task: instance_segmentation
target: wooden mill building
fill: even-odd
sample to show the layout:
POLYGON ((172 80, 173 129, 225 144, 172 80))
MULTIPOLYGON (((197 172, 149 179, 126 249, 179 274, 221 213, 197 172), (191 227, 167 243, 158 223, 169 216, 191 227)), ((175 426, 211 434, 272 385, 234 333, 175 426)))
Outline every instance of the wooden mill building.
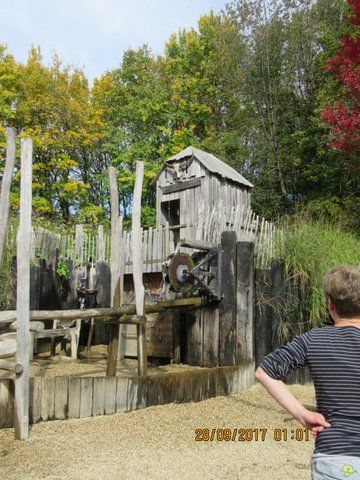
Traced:
POLYGON ((167 222, 173 233, 173 241, 176 246, 181 231, 181 237, 191 237, 198 220, 201 206, 211 207, 218 206, 221 202, 224 207, 230 207, 242 205, 246 208, 250 205, 250 192, 253 185, 234 169, 213 155, 194 147, 189 146, 166 161, 154 180, 156 184, 156 209, 157 227, 164 226, 167 222))
MULTIPOLYGON (((156 206, 157 230, 168 225, 170 235, 167 254, 173 253, 179 238, 194 239, 201 208, 217 208, 221 203, 224 208, 243 207, 247 209, 250 205, 250 192, 253 185, 231 167, 213 155, 199 149, 190 146, 167 160, 153 181, 156 186, 156 206)), ((156 328, 147 332, 150 339, 148 346, 148 354, 157 357, 173 357, 173 338, 180 334, 177 326, 177 316, 174 317, 174 325, 165 314, 158 314, 154 324, 156 328)), ((199 346, 204 342, 198 338, 199 317, 194 324, 190 313, 186 313, 189 319, 188 327, 186 321, 182 321, 183 328, 182 337, 185 343, 189 344, 188 352, 184 358, 193 365, 210 365, 217 364, 218 360, 216 356, 212 359, 202 360, 196 357, 199 352, 193 353, 192 343, 195 338, 199 346)), ((151 264, 151 270, 146 270, 144 277, 148 291, 159 289, 163 278, 162 273, 162 262, 166 257, 162 248, 162 255, 156 250, 152 257, 163 260, 155 264, 151 264)), ((122 332, 126 356, 136 356, 137 352, 136 339, 136 327, 128 325, 122 327, 122 332)), ((125 275, 125 295, 131 298, 133 294, 133 288, 130 275, 125 275)), ((157 246, 161 237, 157 237, 153 241, 153 245, 157 246)), ((219 329, 216 321, 208 324, 214 323, 214 328, 219 329)), ((210 312, 210 316, 219 314, 210 312)), ((145 250, 150 251, 148 246, 145 250)))

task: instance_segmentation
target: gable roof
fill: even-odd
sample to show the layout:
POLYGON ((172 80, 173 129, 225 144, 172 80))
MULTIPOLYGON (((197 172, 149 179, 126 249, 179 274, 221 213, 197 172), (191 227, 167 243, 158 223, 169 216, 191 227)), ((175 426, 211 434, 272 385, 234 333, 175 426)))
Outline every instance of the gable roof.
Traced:
POLYGON ((194 147, 190 146, 175 155, 167 160, 167 161, 158 173, 153 182, 154 183, 156 182, 167 163, 169 163, 193 156, 209 171, 234 182, 248 187, 253 187, 253 185, 240 174, 236 170, 213 155, 209 153, 194 147))

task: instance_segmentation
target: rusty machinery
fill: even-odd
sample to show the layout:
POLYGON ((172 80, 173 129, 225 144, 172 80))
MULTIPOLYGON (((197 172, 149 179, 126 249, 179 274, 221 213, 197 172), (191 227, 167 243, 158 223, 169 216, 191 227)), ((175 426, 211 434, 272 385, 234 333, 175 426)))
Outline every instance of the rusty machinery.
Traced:
POLYGON ((163 264, 163 272, 164 286, 163 291, 167 294, 172 294, 173 298, 184 298, 198 296, 206 297, 209 302, 215 302, 221 300, 221 271, 220 267, 221 249, 219 245, 208 243, 210 242, 180 240, 174 253, 169 256, 163 264), (182 246, 196 250, 192 253, 187 253, 181 250, 182 246))

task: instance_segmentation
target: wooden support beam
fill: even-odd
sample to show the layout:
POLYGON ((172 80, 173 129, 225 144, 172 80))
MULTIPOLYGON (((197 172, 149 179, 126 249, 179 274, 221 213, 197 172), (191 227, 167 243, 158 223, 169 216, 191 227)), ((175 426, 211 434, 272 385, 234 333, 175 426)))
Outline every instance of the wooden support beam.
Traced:
MULTIPOLYGON (((134 193, 133 198, 132 221, 132 247, 133 269, 133 276, 135 295, 136 313, 138 317, 144 317, 145 309, 145 292, 143 282, 142 240, 141 227, 141 201, 144 170, 144 163, 139 161, 136 164, 136 171, 134 193)), ((146 344, 145 325, 140 323, 137 328, 138 362, 138 375, 142 376, 147 374, 147 359, 146 344)))
POLYGON ((189 239, 180 239, 178 243, 180 246, 197 249, 202 250, 211 251, 215 251, 218 249, 218 245, 214 243, 205 241, 189 239))
POLYGON ((196 178, 188 181, 182 182, 178 182, 174 184, 167 186, 160 187, 162 188, 162 193, 165 194, 173 193, 179 191, 191 188, 194 188, 201 185, 201 180, 200 178, 196 178))
POLYGON ((138 325, 142 324, 145 325, 146 321, 146 317, 144 316, 141 317, 135 314, 136 315, 126 314, 128 315, 123 315, 120 319, 121 324, 133 324, 138 325))
MULTIPOLYGON (((156 305, 161 308, 166 308, 188 306, 200 306, 206 304, 206 298, 202 297, 187 297, 189 298, 175 299, 176 300, 159 301, 156 305)), ((150 313, 152 308, 156 306, 146 305, 145 308, 146 313, 150 313)))
MULTIPOLYGON (((121 216, 121 220, 119 232, 120 239, 118 256, 119 272, 119 285, 120 293, 119 297, 120 299, 119 308, 123 300, 124 292, 124 285, 125 263, 125 249, 126 245, 125 238, 125 233, 123 229, 122 220, 121 216)), ((125 334, 128 327, 125 325, 120 324, 118 334, 118 353, 117 351, 118 360, 121 360, 125 358, 126 338, 125 334)))
MULTIPOLYGON (((120 264, 119 260, 120 248, 120 228, 119 205, 119 198, 117 182, 116 169, 110 166, 109 171, 110 197, 111 213, 111 240, 110 261, 111 283, 111 307, 121 307, 121 297, 119 269, 120 264)), ((118 353, 119 331, 119 323, 110 325, 108 352, 107 371, 107 376, 115 376, 117 363, 118 353)))
POLYGON ((169 231, 176 230, 184 228, 188 227, 187 226, 187 224, 178 224, 180 225, 176 225, 168 226, 168 229, 169 231))
MULTIPOLYGON (((62 310, 46 310, 30 311, 30 320, 38 321, 51 320, 59 320, 88 319, 92 317, 98 321, 104 321, 110 318, 115 318, 127 314, 132 315, 136 313, 136 306, 131 304, 117 308, 102 308, 84 309, 62 310)), ((167 301, 161 301, 154 305, 145 305, 145 313, 155 313, 184 307, 198 307, 206 303, 206 300, 200 297, 191 297, 187 298, 167 301)), ((5 323, 11 323, 16 320, 17 315, 15 310, 0 312, 0 324, 5 323)), ((121 323, 121 319, 118 319, 119 323, 121 323)))
POLYGON ((32 141, 27 138, 21 139, 21 172, 20 195, 20 219, 17 240, 17 300, 16 304, 17 328, 17 347, 16 362, 23 366, 23 371, 16 375, 15 384, 15 439, 24 440, 28 438, 29 428, 29 371, 31 338, 30 327, 30 266, 31 232, 32 194, 32 141))
POLYGON ((120 266, 119 259, 120 238, 121 218, 119 215, 119 196, 118 191, 116 169, 110 166, 109 171, 110 197, 111 215, 111 234, 110 257, 111 281, 111 306, 116 307, 120 307, 120 290, 119 267, 120 266))
POLYGON ((6 239, 10 204, 10 190, 12 179, 15 162, 16 152, 16 129, 8 126, 6 129, 6 157, 5 166, 2 179, 0 199, 0 266, 2 261, 6 239))
MULTIPOLYGON (((113 325, 117 324, 118 325, 134 325, 136 326, 141 325, 145 325, 146 321, 145 320, 146 317, 140 317, 135 314, 136 315, 123 316, 119 318, 121 319, 113 319, 105 320, 105 324, 113 325)), ((132 334, 127 334, 130 335, 132 334)))

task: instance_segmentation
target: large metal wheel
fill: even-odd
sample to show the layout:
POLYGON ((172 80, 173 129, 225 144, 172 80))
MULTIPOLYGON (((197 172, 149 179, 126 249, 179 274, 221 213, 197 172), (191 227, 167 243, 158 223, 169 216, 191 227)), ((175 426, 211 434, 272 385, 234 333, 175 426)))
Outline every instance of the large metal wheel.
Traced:
POLYGON ((168 271, 169 281, 171 286, 176 292, 183 293, 190 291, 193 286, 193 279, 191 275, 191 271, 194 267, 194 263, 192 259, 188 254, 184 253, 177 253, 171 260, 169 264, 168 271))

